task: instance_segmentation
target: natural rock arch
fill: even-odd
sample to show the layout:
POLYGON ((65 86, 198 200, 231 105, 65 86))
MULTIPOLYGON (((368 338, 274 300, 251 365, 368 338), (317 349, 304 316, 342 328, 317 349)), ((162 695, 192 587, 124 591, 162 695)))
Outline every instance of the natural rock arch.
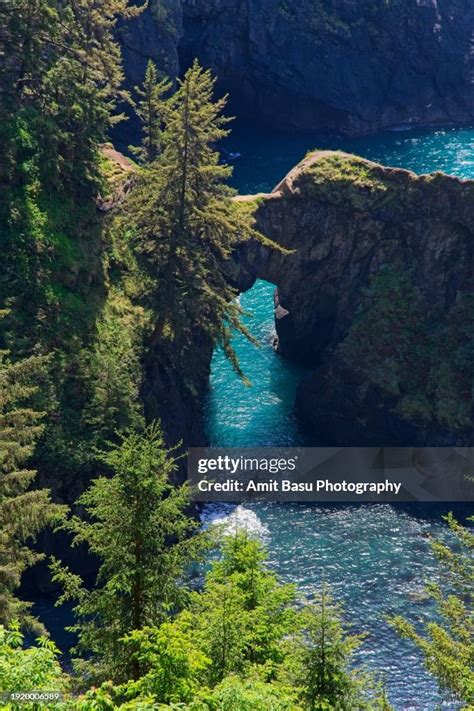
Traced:
MULTIPOLYGON (((256 202, 256 225, 266 236, 294 252, 287 256, 252 245, 243 245, 237 256, 237 281, 244 290, 258 277, 276 283, 276 327, 280 354, 311 366, 314 371, 297 393, 297 411, 315 435, 330 443, 391 444, 462 444, 471 443, 472 382, 468 364, 462 367, 453 362, 457 346, 469 354, 469 343, 462 342, 462 318, 474 318, 473 291, 474 181, 462 180, 439 173, 418 176, 410 171, 385 167, 341 152, 323 151, 310 154, 288 174, 270 194, 239 196, 236 200, 256 202), (367 300, 367 290, 383 270, 394 270, 413 290, 413 297, 429 310, 423 362, 408 351, 403 358, 415 368, 431 367, 433 380, 443 368, 447 379, 463 381, 463 385, 452 383, 443 393, 427 380, 419 394, 424 403, 417 408, 415 391, 408 397, 402 392, 386 392, 375 379, 357 373, 358 367, 341 361, 340 347, 367 300), (430 328, 437 333, 445 329, 451 340, 459 340, 442 360, 441 345, 431 344, 430 328), (453 319, 461 320, 457 332, 451 331, 453 319)), ((367 358, 381 368, 403 369, 403 364, 387 362, 394 354, 378 357, 367 338, 367 358)), ((411 388, 399 375, 398 389, 411 388)), ((380 328, 391 328, 390 322, 380 328)), ((394 341, 403 334, 394 334, 394 341)))

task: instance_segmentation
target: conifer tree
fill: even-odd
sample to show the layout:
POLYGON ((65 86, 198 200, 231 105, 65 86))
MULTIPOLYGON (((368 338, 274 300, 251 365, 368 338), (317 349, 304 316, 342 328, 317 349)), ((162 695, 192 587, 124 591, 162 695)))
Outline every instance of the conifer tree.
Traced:
POLYGON ((305 607, 302 617, 303 632, 296 647, 295 660, 296 675, 293 682, 301 689, 301 696, 307 709, 314 711, 331 708, 344 708, 344 704, 352 696, 354 684, 348 669, 350 658, 359 645, 359 639, 355 636, 346 635, 340 617, 340 611, 331 598, 328 590, 325 585, 312 604, 305 607))
POLYGON ((31 489, 37 472, 27 467, 27 463, 35 448, 35 444, 43 429, 41 422, 43 414, 29 407, 28 402, 38 389, 35 383, 44 367, 44 358, 35 356, 12 363, 6 351, 0 351, 0 623, 7 625, 14 619, 19 619, 23 625, 42 629, 37 620, 30 613, 30 604, 17 598, 15 594, 25 570, 42 559, 43 555, 33 550, 31 546, 38 534, 44 527, 58 521, 65 509, 51 502, 49 489, 31 489))
POLYGON ((441 620, 427 623, 423 633, 416 630, 412 623, 400 616, 393 617, 389 620, 401 636, 412 641, 422 651, 427 669, 436 677, 441 691, 445 693, 449 700, 463 704, 462 708, 469 709, 474 705, 474 642, 472 622, 472 608, 474 584, 474 535, 467 527, 460 524, 451 513, 445 517, 449 529, 454 535, 455 545, 436 540, 432 541, 432 548, 440 566, 440 580, 427 583, 427 592, 437 605, 441 620))
MULTIPOLYGON (((118 18, 129 17, 140 12, 139 8, 129 7, 127 0, 6 0, 0 7, 0 80, 1 132, 10 171, 21 161, 18 154, 25 147, 24 135, 29 133, 28 150, 40 154, 35 167, 50 188, 81 189, 96 177, 98 144, 105 140, 114 113, 117 100, 122 96, 120 86, 123 79, 120 50, 114 36, 114 29, 118 18)), ((22 180, 21 175, 17 172, 14 180, 22 180)))
POLYGON ((176 466, 173 450, 166 450, 158 424, 152 424, 142 432, 132 432, 122 437, 119 443, 101 455, 102 461, 114 472, 111 478, 103 476, 96 479, 77 502, 85 509, 86 518, 74 516, 62 526, 73 535, 73 545, 85 542, 90 552, 100 560, 96 584, 92 590, 85 589, 82 579, 54 560, 52 565, 53 579, 62 585, 64 591, 60 601, 76 600, 74 629, 78 636, 78 644, 75 651, 92 659, 75 661, 78 671, 95 680, 111 679, 118 682, 140 675, 139 662, 133 662, 121 640, 132 631, 159 625, 172 610, 177 610, 186 597, 184 574, 186 567, 198 557, 205 543, 205 535, 192 535, 198 523, 185 512, 189 499, 186 485, 174 487, 172 479, 176 466))
POLYGON ((134 109, 141 123, 143 135, 142 145, 138 147, 131 147, 132 151, 141 163, 150 163, 156 159, 160 153, 162 132, 166 111, 166 102, 164 98, 171 88, 172 84, 168 79, 159 79, 156 66, 153 61, 149 60, 142 85, 134 88, 139 100, 134 105, 134 109))
POLYGON ((195 61, 178 85, 178 89, 167 103, 165 128, 162 135, 162 154, 141 175, 126 207, 135 236, 137 249, 148 278, 152 277, 153 287, 148 290, 148 300, 158 315, 150 343, 176 338, 184 345, 190 344, 195 326, 201 328, 214 343, 219 343, 238 370, 238 364, 231 345, 232 328, 251 336, 241 321, 241 309, 235 299, 235 293, 224 273, 225 264, 239 240, 255 239, 270 246, 275 246, 254 229, 252 214, 248 207, 232 200, 234 192, 225 184, 231 173, 230 167, 220 163, 215 145, 229 133, 225 127, 230 120, 222 115, 227 99, 213 100, 214 78, 195 61))
POLYGON ((209 671, 209 678, 211 685, 221 681, 229 673, 245 674, 253 664, 265 667, 267 679, 274 676, 277 667, 283 660, 283 638, 292 630, 296 615, 294 607, 295 590, 293 586, 280 584, 275 575, 265 567, 265 549, 258 541, 244 533, 238 533, 234 536, 225 536, 222 547, 222 558, 214 564, 206 577, 204 592, 194 597, 194 609, 196 625, 203 650, 212 661, 209 671))
POLYGON ((363 636, 349 634, 342 620, 340 606, 334 602, 327 586, 324 585, 313 601, 306 604, 301 612, 298 633, 290 640, 288 650, 289 654, 282 676, 286 681, 291 683, 297 691, 303 707, 309 711, 327 711, 332 708, 342 711, 362 710, 371 711, 390 711, 391 707, 388 702, 385 692, 370 676, 352 668, 352 655, 360 645, 363 636))

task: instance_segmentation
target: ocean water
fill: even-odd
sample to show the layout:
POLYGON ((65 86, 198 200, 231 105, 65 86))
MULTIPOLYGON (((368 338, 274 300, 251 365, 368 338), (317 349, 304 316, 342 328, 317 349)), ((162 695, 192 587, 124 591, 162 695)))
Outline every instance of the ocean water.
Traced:
MULTIPOLYGON (((269 546, 270 564, 283 580, 296 583, 308 594, 324 581, 330 583, 336 596, 344 603, 347 618, 355 632, 365 631, 368 635, 357 658, 383 677, 395 711, 432 711, 440 705, 448 710, 457 708, 453 703, 442 699, 433 678, 427 673, 415 648, 398 637, 386 622, 386 615, 402 613, 418 625, 434 615, 433 605, 424 596, 424 582, 437 576, 437 567, 430 550, 429 539, 431 535, 448 536, 441 517, 449 507, 428 505, 344 505, 324 506, 257 504, 237 507, 213 505, 206 508, 203 517, 206 522, 223 521, 255 531, 269 546)), ((303 373, 273 352, 273 285, 261 281, 239 298, 247 313, 247 324, 261 344, 257 350, 241 337, 235 338, 235 346, 242 366, 252 385, 248 388, 241 383, 219 350, 214 354, 206 412, 207 432, 210 443, 217 446, 284 446, 309 444, 292 414, 296 387, 303 373)), ((373 136, 353 139, 312 135, 296 136, 258 132, 252 128, 238 127, 226 144, 226 158, 234 167, 233 185, 243 194, 270 190, 310 150, 316 148, 342 149, 388 165, 403 167, 421 173, 439 170, 461 177, 474 178, 474 129, 442 129, 434 131, 393 131, 373 136)), ((469 512, 459 504, 453 510, 461 519, 469 512)))

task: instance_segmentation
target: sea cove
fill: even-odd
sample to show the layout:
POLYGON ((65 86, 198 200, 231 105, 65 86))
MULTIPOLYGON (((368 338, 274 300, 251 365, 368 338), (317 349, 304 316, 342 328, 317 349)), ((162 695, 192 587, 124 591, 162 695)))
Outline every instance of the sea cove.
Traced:
POLYGON ((474 178, 474 139, 473 0, 144 0, 3 0, 0 5, 0 707, 6 711, 156 711, 460 711, 473 706, 472 531, 474 420, 474 178))

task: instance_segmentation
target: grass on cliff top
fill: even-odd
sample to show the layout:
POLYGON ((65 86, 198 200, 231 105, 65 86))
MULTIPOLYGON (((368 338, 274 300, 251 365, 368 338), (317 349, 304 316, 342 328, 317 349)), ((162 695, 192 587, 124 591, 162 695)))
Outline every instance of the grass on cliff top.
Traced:
POLYGON ((407 197, 412 182, 410 173, 403 171, 394 171, 356 156, 339 152, 322 152, 316 154, 314 160, 310 161, 311 153, 307 158, 308 162, 300 178, 315 196, 331 204, 358 210, 366 210, 397 203, 407 197))
POLYGON ((357 156, 338 151, 314 151, 307 154, 296 180, 305 193, 321 201, 339 208, 379 214, 381 209, 385 212, 404 213, 418 219, 421 215, 433 216, 433 210, 438 210, 442 214, 441 206, 455 200, 461 214, 474 198, 474 180, 463 180, 439 171, 420 175, 404 169, 381 165, 357 156))
POLYGON ((305 172, 311 174, 312 182, 316 185, 330 183, 340 184, 358 188, 365 188, 374 191, 386 192, 388 188, 387 182, 384 176, 384 169, 376 164, 370 163, 359 156, 336 152, 320 153, 316 161, 310 164, 305 172))
POLYGON ((398 211, 408 209, 422 184, 419 177, 408 171, 385 167, 348 153, 332 151, 322 151, 307 156, 306 165, 298 179, 301 188, 320 200, 338 207, 364 212, 377 210, 381 208, 398 211))

